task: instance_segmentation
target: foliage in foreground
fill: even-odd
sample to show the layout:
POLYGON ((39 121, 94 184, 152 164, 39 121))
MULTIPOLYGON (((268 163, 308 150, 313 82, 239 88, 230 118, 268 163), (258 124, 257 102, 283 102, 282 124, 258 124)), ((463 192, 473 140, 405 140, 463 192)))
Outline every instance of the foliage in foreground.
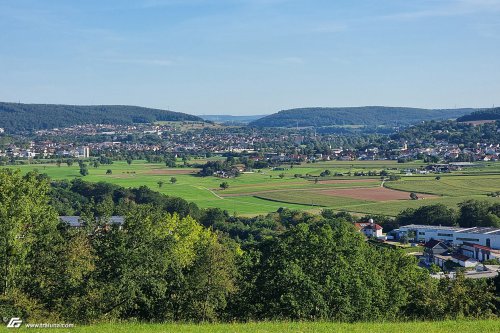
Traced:
POLYGON ((111 209, 83 210, 82 217, 85 222, 83 228, 71 228, 60 223, 55 209, 48 204, 49 180, 34 173, 21 176, 19 172, 0 170, 0 246, 0 310, 3 317, 20 317, 31 322, 64 321, 78 323, 117 320, 133 320, 153 322, 186 321, 320 320, 349 322, 412 319, 476 318, 497 316, 498 312, 498 278, 496 287, 488 280, 468 280, 461 276, 454 280, 434 280, 401 250, 372 248, 342 216, 313 215, 283 210, 275 216, 288 230, 240 247, 234 240, 206 228, 190 216, 165 211, 172 207, 147 204, 123 205, 126 221, 122 227, 106 223, 111 209))

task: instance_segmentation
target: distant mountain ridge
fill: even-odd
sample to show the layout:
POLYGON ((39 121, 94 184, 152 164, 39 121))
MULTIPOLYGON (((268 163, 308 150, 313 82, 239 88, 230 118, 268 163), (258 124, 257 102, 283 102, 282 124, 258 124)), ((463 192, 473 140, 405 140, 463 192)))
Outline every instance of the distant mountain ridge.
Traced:
POLYGON ((67 127, 82 124, 120 124, 149 123, 157 121, 203 121, 203 119, 196 116, 178 112, 134 106, 120 105, 90 105, 86 106, 74 105, 50 104, 28 104, 0 102, 0 127, 9 132, 46 129, 61 127, 67 127))
POLYGON ((238 123, 249 123, 264 117, 268 115, 237 115, 239 116, 231 115, 201 115, 199 116, 205 120, 221 123, 231 122, 238 123))
POLYGON ((376 126, 384 125, 389 126, 407 125, 427 120, 438 120, 453 119, 470 113, 478 109, 471 108, 451 109, 429 109, 402 107, 370 106, 365 106, 361 107, 322 107, 300 108, 285 110, 279 112, 254 121, 249 124, 250 126, 261 127, 315 127, 338 126, 353 125, 376 126))

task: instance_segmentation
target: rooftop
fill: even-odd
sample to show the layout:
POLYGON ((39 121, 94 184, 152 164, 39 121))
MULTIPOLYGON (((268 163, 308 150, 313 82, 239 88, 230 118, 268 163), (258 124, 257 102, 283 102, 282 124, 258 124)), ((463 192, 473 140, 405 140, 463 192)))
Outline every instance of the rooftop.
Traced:
POLYGON ((442 241, 436 240, 430 240, 424 244, 424 247, 429 248, 433 248, 440 244, 441 244, 443 248, 447 248, 448 247, 441 242, 442 241))
MULTIPOLYGON (((67 223, 70 227, 78 227, 82 226, 82 223, 81 216, 59 216, 59 219, 63 222, 67 223)), ((122 216, 110 216, 108 222, 111 224, 120 224, 120 225, 124 223, 124 217, 122 216)))
POLYGON ((499 235, 500 235, 500 228, 486 227, 474 227, 472 228, 467 228, 460 231, 459 230, 460 233, 477 234, 499 235))
POLYGON ((441 226, 423 225, 412 224, 410 225, 401 226, 400 229, 406 228, 407 229, 428 229, 439 230, 443 230, 460 231, 469 229, 471 228, 467 228, 448 226, 441 226))

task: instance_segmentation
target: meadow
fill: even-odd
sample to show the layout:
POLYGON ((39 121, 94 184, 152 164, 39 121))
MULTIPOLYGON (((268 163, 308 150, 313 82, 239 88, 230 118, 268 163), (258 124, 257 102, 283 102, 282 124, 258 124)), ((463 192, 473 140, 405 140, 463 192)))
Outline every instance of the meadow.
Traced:
MULTIPOLYGON (((321 177, 314 181, 315 177, 325 170, 330 170, 332 174, 377 171, 384 169, 399 174, 399 170, 423 165, 421 162, 399 164, 395 161, 329 161, 291 166, 285 165, 275 170, 267 169, 251 173, 244 173, 239 177, 228 179, 196 176, 197 169, 184 167, 168 168, 163 164, 148 163, 144 161, 134 161, 129 165, 123 161, 118 161, 110 165, 102 165, 97 168, 89 167, 89 176, 82 177, 87 181, 97 182, 104 181, 127 187, 147 186, 169 196, 177 196, 193 202, 204 208, 215 207, 227 210, 230 214, 247 215, 265 214, 283 207, 312 211, 318 211, 324 208, 363 214, 378 214, 394 216, 406 208, 417 208, 424 205, 441 203, 453 208, 459 203, 469 199, 475 199, 500 202, 500 198, 487 197, 488 193, 500 190, 500 163, 484 163, 477 167, 439 175, 440 179, 436 180, 436 175, 411 175, 401 174, 401 180, 382 182, 379 176, 363 176, 321 177), (409 192, 416 192, 421 200, 410 200, 409 192), (224 181, 229 182, 229 188, 223 190, 218 186, 224 181), (178 180, 174 183, 169 182, 172 177, 178 180), (105 174, 108 169, 112 170, 112 174, 105 174)), ((78 165, 66 166, 47 163, 15 166, 24 172, 36 169, 40 172, 48 174, 52 179, 72 179, 81 177, 78 165)))
MULTIPOLYGON (((102 324, 87 326, 79 326, 67 329, 43 329, 39 331, 50 332, 64 332, 85 333, 89 332, 116 333, 168 333, 172 332, 181 333, 248 333, 297 332, 305 333, 309 332, 320 333, 324 332, 345 333, 392 333, 415 332, 438 333, 463 333, 484 332, 493 333, 500 332, 500 321, 493 320, 468 320, 425 322, 415 322, 393 323, 386 322, 378 323, 342 323, 320 322, 269 322, 217 324, 152 324, 130 323, 102 324)), ((15 330, 19 332, 33 331, 33 329, 23 327, 15 330)), ((13 329, 2 328, 0 331, 5 332, 13 329)))

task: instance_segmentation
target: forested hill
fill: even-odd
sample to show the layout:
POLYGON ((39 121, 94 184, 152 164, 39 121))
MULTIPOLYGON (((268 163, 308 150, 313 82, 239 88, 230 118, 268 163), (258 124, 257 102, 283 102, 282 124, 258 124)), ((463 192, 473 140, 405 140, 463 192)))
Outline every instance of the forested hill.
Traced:
POLYGON ((178 112, 134 106, 118 105, 101 105, 87 106, 65 105, 41 104, 32 104, 10 103, 0 102, 0 128, 4 128, 8 132, 45 129, 64 127, 81 124, 119 124, 148 123, 156 121, 204 121, 199 117, 178 112))
POLYGON ((470 113, 472 114, 465 115, 457 119, 457 121, 462 122, 471 121, 492 120, 500 120, 500 107, 496 107, 498 108, 495 108, 480 110, 470 113))
POLYGON ((384 125, 389 126, 406 125, 419 122, 426 120, 437 120, 454 119, 474 111, 476 109, 425 109, 402 107, 367 106, 363 107, 307 108, 301 108, 285 110, 279 112, 257 120, 250 123, 251 126, 262 127, 305 127, 312 126, 317 127, 341 125, 358 125, 373 126, 384 125))

